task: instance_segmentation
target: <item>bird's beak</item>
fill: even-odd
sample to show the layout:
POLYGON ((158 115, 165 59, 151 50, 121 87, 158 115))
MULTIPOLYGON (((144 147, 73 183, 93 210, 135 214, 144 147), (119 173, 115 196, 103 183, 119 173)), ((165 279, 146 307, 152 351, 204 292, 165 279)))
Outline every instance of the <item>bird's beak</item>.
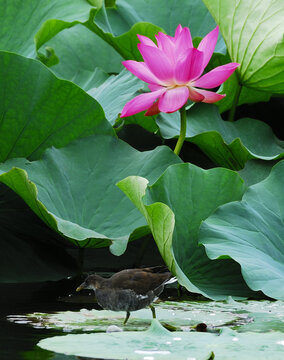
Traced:
POLYGON ((83 283, 78 287, 76 288, 76 292, 78 292, 84 289, 85 289, 85 283, 83 283))

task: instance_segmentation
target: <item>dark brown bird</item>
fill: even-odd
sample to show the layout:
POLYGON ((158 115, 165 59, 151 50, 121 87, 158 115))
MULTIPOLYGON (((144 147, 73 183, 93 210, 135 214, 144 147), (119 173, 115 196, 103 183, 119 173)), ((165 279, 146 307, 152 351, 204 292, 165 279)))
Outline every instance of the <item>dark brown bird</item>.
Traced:
POLYGON ((124 325, 127 322, 131 311, 135 311, 149 306, 152 312, 153 318, 156 318, 155 310, 151 303, 160 295, 164 288, 164 285, 175 282, 176 280, 169 271, 161 272, 166 267, 154 267, 123 270, 113 275, 109 278, 104 278, 98 275, 89 275, 86 279, 76 290, 77 291, 84 289, 93 289, 98 303, 104 310, 121 311, 126 311, 126 317, 124 321, 124 325))

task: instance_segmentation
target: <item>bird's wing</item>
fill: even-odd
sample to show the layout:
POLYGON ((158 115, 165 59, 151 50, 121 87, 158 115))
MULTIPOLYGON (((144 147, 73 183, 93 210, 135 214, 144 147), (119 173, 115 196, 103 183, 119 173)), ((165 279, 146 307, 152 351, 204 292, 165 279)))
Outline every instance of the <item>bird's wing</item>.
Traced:
POLYGON ((154 290, 165 282, 171 277, 171 273, 167 272, 168 273, 157 273, 153 274, 153 273, 147 271, 143 271, 143 269, 139 270, 135 269, 137 271, 124 271, 116 274, 112 276, 111 280, 111 284, 112 288, 129 289, 133 290, 138 294, 145 295, 148 291, 154 290))

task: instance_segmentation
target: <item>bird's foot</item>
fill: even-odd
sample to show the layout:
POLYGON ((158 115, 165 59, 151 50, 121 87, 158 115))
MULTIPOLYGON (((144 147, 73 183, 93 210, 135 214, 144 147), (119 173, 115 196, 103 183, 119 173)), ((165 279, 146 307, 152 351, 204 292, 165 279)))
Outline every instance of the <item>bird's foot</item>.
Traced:
POLYGON ((124 326, 127 322, 130 316, 130 312, 127 311, 125 319, 123 323, 124 326))
POLYGON ((154 306, 150 305, 149 306, 149 307, 151 310, 153 318, 156 319, 156 315, 154 306))

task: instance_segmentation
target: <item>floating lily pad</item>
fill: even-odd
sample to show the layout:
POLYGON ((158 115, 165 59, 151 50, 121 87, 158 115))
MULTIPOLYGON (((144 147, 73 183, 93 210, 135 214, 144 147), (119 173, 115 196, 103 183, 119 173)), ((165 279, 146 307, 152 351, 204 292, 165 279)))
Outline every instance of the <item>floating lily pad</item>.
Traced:
MULTIPOLYGON (((196 302, 181 301, 179 302, 168 301, 155 304, 157 319, 165 326, 169 326, 176 330, 189 331, 193 331, 196 325, 200 323, 205 323, 210 331, 216 331, 224 326, 232 328, 239 332, 264 332, 273 331, 284 332, 284 302, 280 301, 244 301, 214 302, 210 301, 196 302)), ((148 309, 144 309, 132 312, 127 324, 123 327, 123 322, 125 318, 125 312, 116 312, 104 310, 92 310, 82 309, 79 311, 64 311, 52 313, 39 313, 37 312, 25 315, 10 315, 7 320, 20 324, 28 324, 36 328, 47 328, 59 329, 65 332, 103 332, 108 331, 109 327, 117 327, 116 329, 122 331, 135 331, 147 329, 152 319, 152 312, 148 309)))
MULTIPOLYGON (((35 327, 39 327, 61 329, 66 332, 77 331, 87 331, 94 332, 106 331, 109 326, 118 326, 122 331, 135 330, 145 330, 149 325, 152 319, 152 314, 150 309, 144 309, 132 312, 127 324, 123 327, 123 323, 126 313, 124 312, 116 312, 104 310, 91 310, 83 309, 78 312, 72 311, 50 313, 34 313, 23 316, 12 315, 8 317, 9 321, 20 323, 27 323, 35 327)), ((215 303, 210 302, 211 306, 204 306, 202 303, 171 302, 155 304, 156 315, 160 322, 166 326, 169 325, 177 329, 190 332, 197 323, 205 323, 210 328, 218 328, 228 323, 232 324, 240 322, 244 324, 250 321, 249 316, 231 312, 221 308, 215 307, 215 303)))
POLYGON ((199 360, 209 359, 211 354, 210 348, 204 346, 207 340, 215 335, 210 334, 205 334, 209 337, 202 337, 201 343, 204 345, 200 349, 197 344, 192 344, 188 345, 188 339, 185 333, 172 333, 163 328, 157 320, 153 320, 151 326, 148 330, 141 332, 121 332, 102 334, 87 334, 59 336, 41 340, 38 344, 41 348, 52 351, 63 353, 67 355, 72 355, 111 359, 115 356, 116 359, 146 359, 172 359, 174 353, 174 358, 180 360, 185 358, 185 354, 199 360))
POLYGON ((170 332, 161 326, 157 319, 153 319, 149 329, 142 332, 125 332, 90 334, 71 334, 64 336, 57 336, 41 340, 37 345, 44 349, 70 355, 84 356, 108 359, 113 359, 113 353, 116 359, 140 360, 145 359, 157 360, 164 359, 175 359, 179 360, 190 359, 213 359, 213 353, 216 359, 241 359, 249 360, 256 358, 263 360, 270 358, 274 360, 283 360, 283 355, 284 337, 283 333, 275 332, 266 334, 250 333, 243 334, 227 329, 223 329, 220 335, 210 333, 184 332, 170 332))
MULTIPOLYGON (((216 319, 225 314, 227 315, 236 316, 232 323, 227 323, 226 325, 239 332, 246 332, 250 331, 255 332, 266 332, 273 331, 284 332, 284 301, 270 301, 266 300, 258 301, 251 300, 247 301, 235 301, 231 299, 226 302, 171 302, 161 304, 165 308, 167 305, 171 308, 183 309, 184 311, 199 312, 198 311, 213 322, 216 315, 216 319), (210 319, 211 315, 214 318, 210 319)), ((207 323, 206 318, 203 322, 207 323)))

